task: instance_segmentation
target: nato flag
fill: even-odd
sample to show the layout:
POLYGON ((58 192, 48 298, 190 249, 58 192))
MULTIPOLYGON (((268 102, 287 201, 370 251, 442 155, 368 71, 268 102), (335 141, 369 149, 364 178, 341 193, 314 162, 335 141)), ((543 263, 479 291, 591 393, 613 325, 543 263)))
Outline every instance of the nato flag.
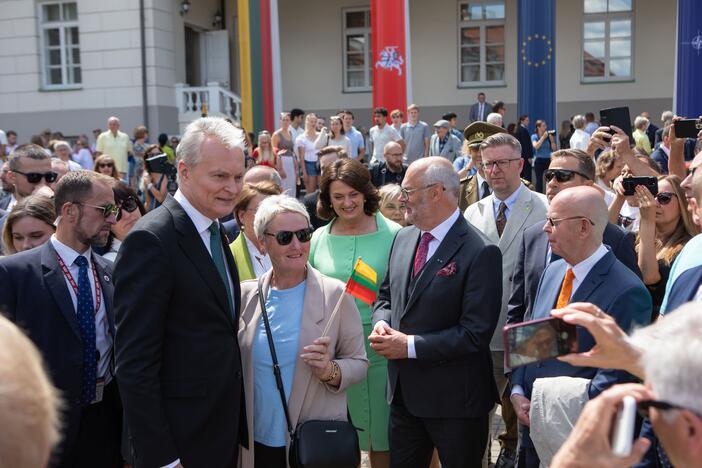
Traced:
POLYGON ((678 32, 677 61, 675 99, 675 114, 691 118, 695 118, 702 115, 702 86, 700 86, 700 78, 702 74, 702 1, 696 0, 678 0, 678 32))

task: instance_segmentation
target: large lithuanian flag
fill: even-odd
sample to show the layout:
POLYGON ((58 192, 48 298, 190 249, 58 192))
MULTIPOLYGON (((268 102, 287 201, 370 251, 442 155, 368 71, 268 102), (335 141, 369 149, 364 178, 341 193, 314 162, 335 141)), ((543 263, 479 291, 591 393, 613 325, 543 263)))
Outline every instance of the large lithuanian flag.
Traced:
POLYGON ((358 299, 370 305, 376 300, 378 291, 377 280, 377 273, 359 257, 357 260, 352 273, 346 284, 346 292, 358 299))

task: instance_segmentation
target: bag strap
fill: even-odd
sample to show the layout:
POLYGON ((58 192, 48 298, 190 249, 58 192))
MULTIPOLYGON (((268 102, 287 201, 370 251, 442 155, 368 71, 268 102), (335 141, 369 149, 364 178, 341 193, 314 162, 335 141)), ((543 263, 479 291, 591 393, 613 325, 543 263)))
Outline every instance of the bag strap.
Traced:
POLYGON ((294 431, 291 422, 281 374, 272 335, 262 290, 262 281, 261 277, 258 281, 258 292, 260 305, 268 342, 271 356, 273 363, 273 372, 286 419, 287 427, 291 440, 294 440, 294 431))

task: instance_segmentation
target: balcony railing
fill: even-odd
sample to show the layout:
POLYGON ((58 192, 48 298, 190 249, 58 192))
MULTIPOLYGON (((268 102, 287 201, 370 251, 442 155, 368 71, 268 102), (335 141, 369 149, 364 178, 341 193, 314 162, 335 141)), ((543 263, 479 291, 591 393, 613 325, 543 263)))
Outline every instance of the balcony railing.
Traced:
POLYGON ((179 110, 179 122, 181 125, 181 129, 191 121, 199 117, 204 113, 210 116, 217 116, 229 118, 236 122, 241 122, 241 98, 230 90, 223 87, 220 83, 210 82, 206 86, 194 87, 181 83, 175 84, 176 98, 176 103, 179 110))

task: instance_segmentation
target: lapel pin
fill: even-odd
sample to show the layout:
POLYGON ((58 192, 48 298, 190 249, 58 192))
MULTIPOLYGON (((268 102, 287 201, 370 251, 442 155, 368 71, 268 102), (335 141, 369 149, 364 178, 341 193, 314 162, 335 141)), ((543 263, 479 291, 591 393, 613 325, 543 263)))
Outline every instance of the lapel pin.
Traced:
POLYGON ((104 275, 104 279, 106 282, 110 282, 110 277, 108 275, 104 275))

